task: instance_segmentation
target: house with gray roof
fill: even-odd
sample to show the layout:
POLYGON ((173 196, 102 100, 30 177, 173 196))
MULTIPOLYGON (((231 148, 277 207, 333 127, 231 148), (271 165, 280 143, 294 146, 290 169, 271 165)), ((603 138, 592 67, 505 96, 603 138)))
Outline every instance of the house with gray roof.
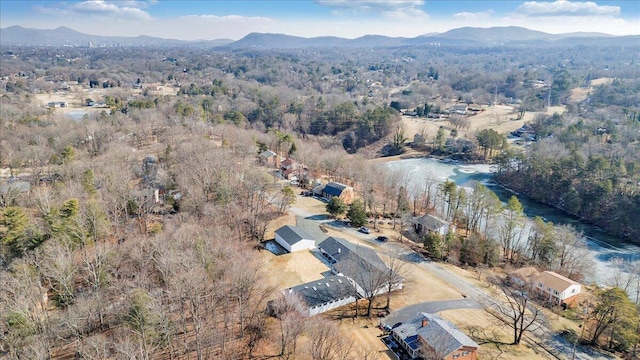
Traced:
POLYGON ((394 290, 402 289, 402 279, 393 274, 391 269, 384 263, 373 249, 352 243, 344 239, 335 237, 329 237, 317 245, 318 249, 324 257, 328 260, 332 272, 337 275, 341 275, 349 279, 361 297, 366 298, 384 293, 389 290, 389 286, 394 290))
POLYGON ((456 359, 461 360, 476 360, 479 345, 465 334, 455 327, 455 325, 435 314, 421 313, 418 316, 392 330, 392 336, 409 354, 414 359, 420 358, 450 360, 456 359))
POLYGON ((274 152, 270 150, 265 150, 259 154, 258 157, 261 163, 271 167, 279 167, 282 160, 284 160, 281 156, 274 152))
POLYGON ((423 216, 414 218, 409 221, 413 224, 415 230, 418 235, 423 236, 427 235, 432 232, 437 233, 442 236, 446 236, 450 231, 454 231, 456 229, 450 223, 443 219, 433 215, 428 214, 423 216))
POLYGON ((285 293, 294 294, 307 306, 303 314, 304 316, 312 316, 346 305, 355 302, 357 294, 352 284, 347 278, 337 275, 333 275, 328 277, 292 287, 284 290, 285 293))
POLYGON ((302 228, 297 226, 285 225, 275 231, 275 241, 289 252, 293 252, 302 250, 315 248, 315 239, 302 228))

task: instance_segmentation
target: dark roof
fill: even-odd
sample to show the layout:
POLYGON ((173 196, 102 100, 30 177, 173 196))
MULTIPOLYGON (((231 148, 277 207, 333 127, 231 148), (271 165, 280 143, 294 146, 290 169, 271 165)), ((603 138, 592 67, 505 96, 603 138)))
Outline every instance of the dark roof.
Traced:
POLYGON ((440 357, 445 357, 462 347, 466 347, 479 348, 478 344, 458 329, 450 322, 435 314, 421 313, 420 315, 392 330, 396 335, 405 340, 409 346, 415 349, 418 344, 418 336, 428 343, 440 357), (428 321, 426 325, 422 326, 424 319, 428 321))
POLYGON ((285 225, 274 232, 279 235, 284 241, 291 245, 293 245, 303 239, 314 240, 314 238, 303 229, 297 226, 285 225))
POLYGON ((345 239, 334 237, 328 237, 317 246, 321 247, 326 253, 330 255, 338 262, 345 259, 352 254, 365 260, 381 270, 387 268, 384 263, 373 249, 352 243, 345 239))
POLYGON ((353 296, 356 294, 354 288, 347 278, 337 275, 333 275, 328 277, 293 287, 285 290, 285 292, 295 293, 310 307, 320 305, 349 296, 353 296))
POLYGON ((328 237, 317 246, 334 258, 336 262, 333 266, 337 271, 354 280, 366 291, 376 290, 371 288, 381 286, 383 284, 373 284, 373 282, 381 282, 385 277, 379 273, 385 273, 390 270, 374 250, 360 245, 354 244, 342 238, 328 237), (377 272, 377 276, 372 276, 377 272))
POLYGON ((343 184, 334 182, 329 182, 331 183, 326 184, 323 191, 328 195, 331 196, 340 196, 342 193, 348 186, 343 184))
POLYGON ((428 230, 433 231, 439 230, 442 226, 446 226, 450 223, 440 218, 432 215, 425 215, 421 217, 412 218, 411 222, 422 225, 428 230))

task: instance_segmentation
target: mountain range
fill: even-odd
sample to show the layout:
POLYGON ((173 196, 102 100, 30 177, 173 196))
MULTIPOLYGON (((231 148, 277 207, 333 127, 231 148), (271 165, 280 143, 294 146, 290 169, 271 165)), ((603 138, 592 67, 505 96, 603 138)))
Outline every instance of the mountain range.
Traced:
POLYGON ((361 48, 375 48, 430 45, 441 46, 525 46, 529 45, 546 46, 589 45, 587 44, 631 46, 640 44, 640 36, 614 36, 601 33, 577 33, 551 34, 515 26, 507 27, 478 28, 466 27, 453 29, 443 33, 432 33, 412 38, 383 36, 379 35, 366 35, 355 39, 351 39, 329 36, 307 38, 280 34, 252 33, 237 41, 227 39, 188 41, 145 36, 129 37, 116 37, 85 34, 66 27, 59 27, 55 29, 34 29, 17 26, 0 29, 0 46, 182 46, 193 46, 220 47, 231 49, 281 49, 338 47, 361 48))

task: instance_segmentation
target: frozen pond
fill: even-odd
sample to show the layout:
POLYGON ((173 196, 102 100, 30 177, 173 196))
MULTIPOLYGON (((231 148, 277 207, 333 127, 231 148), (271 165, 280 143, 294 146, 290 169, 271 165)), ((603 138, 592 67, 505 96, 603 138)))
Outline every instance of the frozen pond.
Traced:
MULTIPOLYGON (((612 274, 612 269, 609 260, 616 257, 622 258, 629 261, 640 261, 640 247, 625 242, 618 238, 607 234, 597 227, 582 222, 578 219, 552 207, 539 203, 523 197, 518 197, 524 207, 525 214, 530 218, 539 216, 556 224, 570 224, 584 233, 588 244, 590 255, 594 261, 595 267, 592 273, 587 275, 587 281, 604 284, 612 274)), ((433 179, 439 182, 443 182, 448 179, 455 182, 458 186, 473 187, 473 181, 479 181, 495 192, 502 201, 506 202, 512 193, 491 181, 491 173, 495 168, 489 165, 465 165, 426 158, 417 158, 390 162, 380 165, 387 169, 399 171, 408 175, 411 184, 415 186, 425 186, 427 179, 433 179)), ((630 296, 635 301, 635 289, 630 296)))

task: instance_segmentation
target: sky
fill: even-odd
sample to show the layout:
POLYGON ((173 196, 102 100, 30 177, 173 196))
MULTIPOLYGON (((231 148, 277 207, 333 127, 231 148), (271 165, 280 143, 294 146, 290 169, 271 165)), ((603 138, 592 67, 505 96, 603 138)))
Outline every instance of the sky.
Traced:
POLYGON ((308 1, 298 0, 278 1, 256 0, 251 1, 233 0, 65 0, 0 0, 0 28, 16 25, 32 28, 51 29, 62 26, 93 35, 120 36, 133 36, 144 35, 183 40, 239 39, 252 32, 285 34, 305 37, 330 36, 354 38, 369 34, 392 36, 413 37, 463 27, 519 26, 550 33, 585 32, 600 32, 615 35, 640 35, 640 0, 598 1, 558 0, 554 1, 466 0, 322 0, 308 1))

